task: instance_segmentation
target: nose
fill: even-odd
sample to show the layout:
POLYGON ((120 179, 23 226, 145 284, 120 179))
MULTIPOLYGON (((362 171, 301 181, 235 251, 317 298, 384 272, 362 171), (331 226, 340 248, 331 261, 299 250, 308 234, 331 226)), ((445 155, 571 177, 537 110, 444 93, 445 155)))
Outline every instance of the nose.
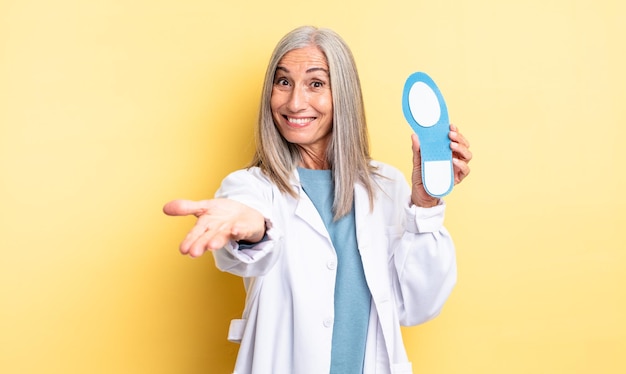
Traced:
POLYGON ((291 92, 287 106, 289 110, 295 113, 301 111, 306 107, 307 99, 307 95, 303 87, 296 86, 291 92))

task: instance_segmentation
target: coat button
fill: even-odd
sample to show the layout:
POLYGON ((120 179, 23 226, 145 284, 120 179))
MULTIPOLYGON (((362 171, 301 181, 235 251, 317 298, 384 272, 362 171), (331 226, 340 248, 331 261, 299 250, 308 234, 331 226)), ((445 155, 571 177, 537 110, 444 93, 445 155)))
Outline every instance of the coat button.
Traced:
POLYGON ((331 260, 327 262, 327 268, 331 270, 335 270, 337 266, 337 262, 335 260, 331 260))
POLYGON ((323 325, 328 328, 332 326, 333 322, 332 318, 326 318, 325 320, 324 318, 323 325))

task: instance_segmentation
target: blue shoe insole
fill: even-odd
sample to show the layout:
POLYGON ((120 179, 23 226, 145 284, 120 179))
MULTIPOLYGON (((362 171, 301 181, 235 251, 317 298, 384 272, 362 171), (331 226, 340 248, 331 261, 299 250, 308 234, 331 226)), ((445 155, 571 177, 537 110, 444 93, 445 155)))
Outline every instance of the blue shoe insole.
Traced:
POLYGON ((443 96, 434 82, 428 75, 422 72, 416 72, 409 76, 404 87, 402 102, 404 116, 411 127, 419 137, 422 161, 422 179, 427 193, 435 197, 441 197, 447 195, 452 189, 454 185, 454 178, 449 135, 450 127, 447 109, 443 96))

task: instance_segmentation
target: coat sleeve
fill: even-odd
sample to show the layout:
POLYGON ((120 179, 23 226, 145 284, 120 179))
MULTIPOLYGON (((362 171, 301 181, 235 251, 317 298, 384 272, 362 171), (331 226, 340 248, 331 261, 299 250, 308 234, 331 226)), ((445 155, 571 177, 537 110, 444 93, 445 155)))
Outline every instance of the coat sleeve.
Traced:
POLYGON ((272 204, 274 189, 270 182, 264 177, 258 168, 240 170, 230 174, 223 181, 215 196, 217 198, 225 198, 232 199, 256 209, 264 216, 266 224, 266 236, 263 241, 251 246, 242 247, 235 241, 231 241, 224 247, 213 252, 216 265, 220 270, 244 277, 260 276, 266 273, 274 264, 279 254, 279 242, 282 235, 273 223, 272 204))
POLYGON ((395 291, 401 325, 409 326, 423 323, 439 315, 457 280, 457 274, 455 248, 452 240, 448 232, 443 225, 445 204, 441 204, 432 208, 423 208, 412 206, 405 208, 405 228, 397 241, 393 251, 392 270, 397 275, 395 279, 396 283, 395 291))
POLYGON ((386 209, 389 258, 389 269, 400 322, 403 326, 411 326, 423 323, 439 315, 457 281, 456 255, 453 241, 443 224, 446 205, 442 200, 438 206, 430 208, 417 207, 410 203, 410 188, 403 175, 395 168, 387 167, 383 169, 388 178, 383 182, 386 186, 388 204, 384 204, 386 209))

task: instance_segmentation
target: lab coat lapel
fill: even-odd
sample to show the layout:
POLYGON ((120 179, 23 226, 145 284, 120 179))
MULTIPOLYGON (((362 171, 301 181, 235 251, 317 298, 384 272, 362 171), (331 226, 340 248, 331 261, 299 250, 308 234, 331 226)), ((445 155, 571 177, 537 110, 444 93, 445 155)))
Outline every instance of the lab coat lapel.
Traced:
POLYGON ((358 183, 355 187, 355 215, 358 247, 360 252, 366 279, 378 317, 386 351, 390 353, 393 352, 394 332, 393 302, 389 283, 390 279, 388 266, 389 258, 386 248, 388 239, 386 234, 387 226, 385 218, 381 211, 375 209, 371 212, 367 190, 358 183))
POLYGON ((297 172, 295 172, 297 181, 292 186, 298 191, 299 197, 296 202, 295 215, 302 220, 320 234, 325 237, 330 241, 330 236, 320 215, 313 203, 301 186, 297 172))
POLYGON ((371 212, 367 191, 361 184, 355 184, 355 220, 357 235, 358 248, 361 255, 364 270, 369 288, 376 303, 387 301, 390 297, 387 285, 379 281, 379 279, 388 279, 388 270, 386 266, 388 259, 386 248, 385 222, 384 217, 380 217, 381 213, 375 209, 371 212))

